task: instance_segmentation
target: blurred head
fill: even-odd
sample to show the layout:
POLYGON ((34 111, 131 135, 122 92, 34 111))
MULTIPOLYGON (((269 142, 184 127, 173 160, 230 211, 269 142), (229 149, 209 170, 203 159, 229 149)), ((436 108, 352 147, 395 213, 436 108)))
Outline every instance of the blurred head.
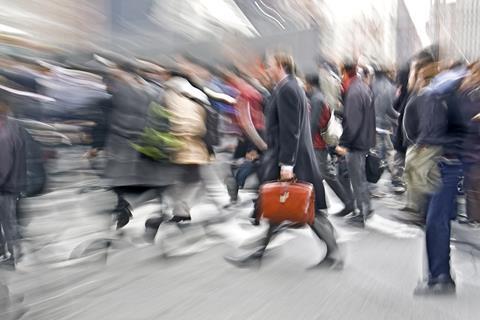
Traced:
POLYGON ((413 91, 418 90, 418 85, 420 73, 418 72, 428 66, 435 63, 435 58, 428 48, 415 56, 413 60, 411 60, 408 81, 408 91, 412 92, 413 91))
POLYGON ((421 59, 413 61, 410 70, 410 74, 408 83, 408 87, 409 91, 415 92, 423 88, 429 84, 431 79, 438 74, 439 70, 438 63, 434 61, 432 57, 428 57, 421 59))
POLYGON ((320 89, 319 78, 320 77, 316 74, 310 73, 305 76, 305 88, 308 94, 309 93, 310 93, 317 89, 317 90, 320 89))
POLYGON ((462 91, 467 91, 473 89, 479 88, 480 86, 480 61, 479 61, 472 63, 468 68, 468 73, 467 75, 462 82, 460 89, 462 91))
POLYGON ((267 72, 269 76, 273 81, 273 82, 277 83, 281 80, 288 75, 293 75, 295 72, 294 62, 293 57, 284 53, 276 53, 276 54, 269 56, 267 60, 267 72))
POLYGON ((355 62, 351 61, 346 61, 343 65, 343 70, 344 74, 348 76, 348 77, 352 77, 356 76, 357 72, 357 65, 355 62))

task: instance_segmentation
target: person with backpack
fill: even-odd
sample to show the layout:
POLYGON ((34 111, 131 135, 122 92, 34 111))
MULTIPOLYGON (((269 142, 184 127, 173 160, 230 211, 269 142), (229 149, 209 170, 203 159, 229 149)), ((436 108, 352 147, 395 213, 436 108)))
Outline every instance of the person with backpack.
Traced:
POLYGON ((433 140, 435 128, 430 122, 439 118, 430 118, 429 113, 429 109, 434 102, 433 97, 430 93, 427 86, 438 71, 438 65, 433 61, 429 60, 417 61, 413 70, 412 81, 410 81, 411 93, 410 97, 405 107, 402 126, 404 136, 403 140, 407 147, 405 169, 405 178, 407 185, 407 196, 408 206, 413 210, 402 213, 402 217, 397 217, 400 221, 419 225, 423 225, 425 221, 428 199, 428 194, 431 193, 439 181, 439 173, 436 166, 436 162, 441 152, 441 145, 437 140, 433 140))
MULTIPOLYGON (((470 74, 466 77, 466 68, 462 66, 455 66, 438 74, 431 82, 426 91, 429 98, 422 107, 421 119, 417 144, 423 146, 431 146, 439 148, 438 157, 434 159, 437 178, 437 182, 434 189, 427 196, 426 221, 425 232, 428 267, 428 277, 417 285, 414 291, 414 295, 456 294, 456 284, 451 274, 450 257, 451 222, 457 215, 457 206, 458 184, 464 173, 464 169, 471 158, 477 156, 475 146, 469 138, 469 129, 471 125, 472 111, 462 103, 458 93, 459 89, 462 93, 471 88, 469 83, 475 75, 470 74)), ((428 176, 433 175, 429 171, 428 176)))
POLYGON ((336 170, 329 160, 329 147, 321 135, 326 129, 331 117, 334 116, 330 108, 325 101, 323 94, 320 90, 319 79, 318 75, 314 74, 310 74, 305 77, 306 83, 306 92, 309 98, 310 104, 310 122, 314 148, 320 171, 323 178, 341 201, 343 202, 344 208, 334 215, 344 216, 350 214, 354 209, 353 198, 351 192, 346 192, 335 174, 336 170))

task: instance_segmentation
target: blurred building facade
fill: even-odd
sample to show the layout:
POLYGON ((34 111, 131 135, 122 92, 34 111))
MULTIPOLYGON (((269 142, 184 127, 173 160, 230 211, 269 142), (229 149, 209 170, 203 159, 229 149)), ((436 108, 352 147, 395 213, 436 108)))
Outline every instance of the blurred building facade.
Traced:
MULTIPOLYGON (((87 1, 65 0, 0 0, 2 22, 0 26, 0 33, 6 30, 35 40, 42 43, 73 51, 77 50, 90 51, 101 48, 117 52, 126 56, 141 56, 156 59, 178 53, 190 52, 201 58, 215 61, 227 58, 245 59, 252 57, 246 53, 259 55, 267 49, 285 49, 294 55, 303 71, 311 70, 320 55, 340 63, 344 58, 358 58, 363 62, 374 62, 386 65, 402 64, 426 43, 419 31, 419 24, 415 15, 415 0, 215 0, 215 6, 211 0, 186 1, 170 0, 105 0, 87 1)), ((479 28, 480 0, 422 0, 431 3, 431 16, 428 26, 430 41, 442 43, 443 54, 456 57, 465 56, 474 60, 480 50, 479 28)))
POLYGON ((480 57, 480 1, 476 0, 433 0, 429 30, 432 40, 440 45, 440 54, 443 58, 455 60, 462 59, 472 62, 480 57))
POLYGON ((396 64, 400 66, 404 65, 409 60, 413 53, 419 51, 422 47, 422 43, 412 18, 404 0, 398 0, 397 5, 396 44, 396 64))

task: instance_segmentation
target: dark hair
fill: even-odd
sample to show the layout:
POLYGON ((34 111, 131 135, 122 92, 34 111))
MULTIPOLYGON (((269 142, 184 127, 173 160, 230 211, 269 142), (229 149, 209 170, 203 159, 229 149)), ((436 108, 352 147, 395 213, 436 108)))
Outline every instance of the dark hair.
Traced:
POLYGON ((357 66, 355 63, 349 62, 344 64, 344 70, 347 72, 356 72, 357 66))
POLYGON ((317 74, 312 73, 305 75, 305 80, 307 84, 317 88, 320 88, 319 77, 317 74))

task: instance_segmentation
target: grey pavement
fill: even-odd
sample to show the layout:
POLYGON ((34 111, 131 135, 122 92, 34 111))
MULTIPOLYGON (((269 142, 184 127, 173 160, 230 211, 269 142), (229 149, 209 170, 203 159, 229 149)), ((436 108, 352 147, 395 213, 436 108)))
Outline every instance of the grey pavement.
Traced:
MULTIPOLYGON (((391 195, 374 201, 375 214, 364 229, 348 226, 342 218, 331 217, 346 258, 346 265, 343 271, 305 270, 323 258, 325 247, 307 229, 287 230, 272 242, 269 253, 259 269, 237 269, 225 262, 222 256, 237 252, 241 246, 254 240, 264 232, 265 226, 254 227, 246 220, 252 208, 250 192, 242 192, 243 203, 223 213, 224 221, 211 222, 209 218, 220 215, 214 206, 201 199, 193 210, 193 222, 181 226, 161 225, 154 244, 147 244, 143 238, 145 219, 160 208, 158 203, 149 203, 134 210, 134 219, 120 232, 114 230, 108 212, 115 204, 114 194, 106 189, 92 189, 85 193, 79 192, 83 186, 94 186, 103 184, 84 160, 78 160, 83 150, 67 151, 49 170, 56 170, 47 194, 26 200, 21 204, 30 224, 23 228, 25 257, 19 261, 17 272, 0 270, 0 282, 8 285, 12 297, 23 297, 23 301, 12 302, 9 308, 0 311, 0 319, 11 319, 15 313, 25 319, 114 319, 118 320, 143 319, 479 319, 480 307, 476 302, 480 290, 478 237, 479 230, 455 223, 452 263, 457 283, 456 297, 417 298, 413 296, 413 289, 425 272, 424 234, 420 228, 399 223, 392 218, 402 199, 391 195)), ((342 207, 334 196, 328 192, 332 212, 342 207)), ((387 180, 380 181, 385 189, 387 180)))

